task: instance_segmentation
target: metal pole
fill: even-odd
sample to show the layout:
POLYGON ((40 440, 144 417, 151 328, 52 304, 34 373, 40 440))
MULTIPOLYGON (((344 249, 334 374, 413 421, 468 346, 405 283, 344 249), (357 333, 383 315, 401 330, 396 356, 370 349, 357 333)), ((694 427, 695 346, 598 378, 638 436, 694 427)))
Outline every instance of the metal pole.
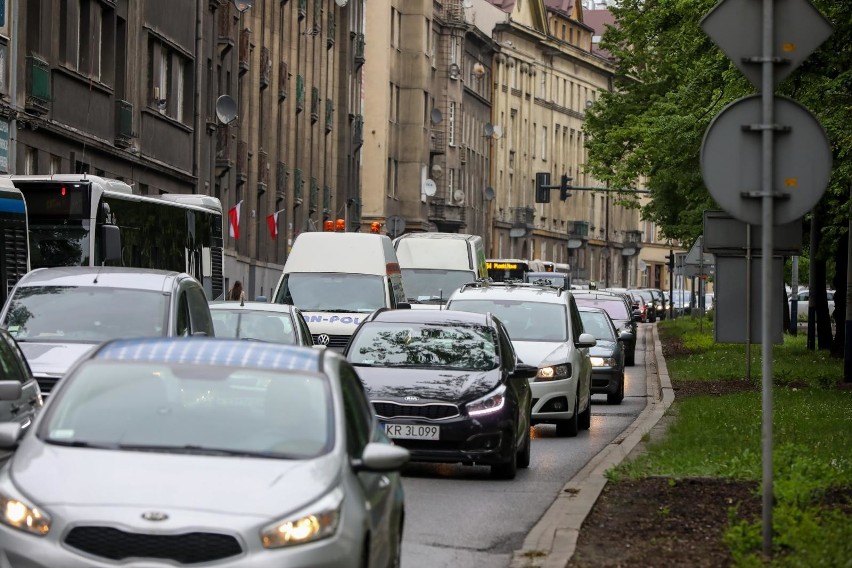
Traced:
MULTIPOLYGON (((846 312, 845 327, 844 350, 844 382, 848 383, 852 383, 852 216, 849 216, 848 240, 846 286, 846 312)), ((852 185, 850 185, 850 199, 852 199, 852 185)))
POLYGON ((774 133, 770 126, 774 124, 773 60, 774 40, 773 28, 775 0, 763 0, 762 67, 762 159, 762 289, 762 391, 763 498, 762 502, 763 516, 763 553, 766 558, 772 557, 773 513, 773 461, 772 457, 773 423, 772 385, 773 373, 771 326, 772 295, 770 291, 772 282, 773 218, 773 185, 774 133))
POLYGON ((798 291, 798 256, 792 256, 792 263, 791 294, 790 323, 790 332, 793 336, 797 336, 798 324, 797 320, 798 306, 798 301, 797 297, 798 291))
POLYGON ((674 266, 674 256, 673 249, 669 250, 670 261, 668 265, 670 274, 669 291, 670 291, 669 300, 669 318, 673 320, 674 318, 674 294, 673 296, 674 284, 675 273, 674 266))
POLYGON ((746 322, 746 370, 747 380, 750 381, 752 376, 751 371, 752 357, 751 348, 752 324, 751 320, 752 300, 751 284, 752 278, 752 256, 751 233, 751 225, 747 223, 746 228, 746 322))
POLYGON ((704 306, 704 275, 703 270, 704 266, 703 261, 703 242, 699 248, 699 265, 698 288, 699 293, 698 304, 700 318, 699 321, 699 332, 703 334, 704 306))

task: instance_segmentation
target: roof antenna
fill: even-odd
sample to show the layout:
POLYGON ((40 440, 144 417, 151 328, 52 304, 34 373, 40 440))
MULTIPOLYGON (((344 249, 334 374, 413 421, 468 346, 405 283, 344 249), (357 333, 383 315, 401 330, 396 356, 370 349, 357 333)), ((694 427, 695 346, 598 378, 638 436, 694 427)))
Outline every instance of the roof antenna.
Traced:
POLYGON ((439 289, 439 299, 441 303, 439 305, 439 310, 443 310, 444 309, 443 294, 443 290, 441 289, 439 289))
POLYGON ((99 267, 98 272, 97 272, 93 281, 93 284, 98 284, 98 279, 104 265, 104 262, 102 262, 102 263, 99 267))

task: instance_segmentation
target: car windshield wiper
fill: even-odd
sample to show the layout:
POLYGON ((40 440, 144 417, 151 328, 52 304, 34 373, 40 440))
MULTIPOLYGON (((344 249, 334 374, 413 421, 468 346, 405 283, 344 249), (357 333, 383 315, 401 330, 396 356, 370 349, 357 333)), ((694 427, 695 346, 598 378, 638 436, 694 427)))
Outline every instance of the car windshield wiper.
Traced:
MULTIPOLYGON (((350 313, 357 312, 361 309, 368 309, 368 308, 344 309, 342 308, 336 308, 332 309, 328 309, 316 310, 329 313, 350 313)), ((371 310, 374 308, 369 308, 371 310)), ((308 310, 311 311, 313 310, 308 310)))
POLYGON ((101 449, 118 449, 118 444, 113 444, 90 442, 83 440, 73 440, 50 438, 43 440, 49 444, 70 447, 90 448, 101 449))
POLYGON ((181 446, 165 445, 133 444, 120 444, 116 447, 121 450, 136 451, 145 451, 200 455, 223 456, 252 457, 299 459, 299 456, 277 452, 269 451, 231 450, 230 449, 212 448, 195 445, 185 445, 181 446))

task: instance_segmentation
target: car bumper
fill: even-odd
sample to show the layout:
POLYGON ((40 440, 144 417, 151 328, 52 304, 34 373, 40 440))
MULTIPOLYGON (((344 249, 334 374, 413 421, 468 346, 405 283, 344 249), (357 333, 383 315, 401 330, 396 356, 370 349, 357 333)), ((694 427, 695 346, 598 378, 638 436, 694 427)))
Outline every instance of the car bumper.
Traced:
MULTIPOLYGON (((171 561, 156 559, 139 559, 116 561, 88 554, 67 546, 51 535, 40 537, 0 525, 0 568, 114 568, 118 566, 132 566, 136 568, 156 568, 185 565, 171 561)), ((279 568, 284 565, 290 568, 326 567, 331 568, 350 565, 353 558, 360 558, 360 549, 354 551, 353 546, 361 546, 352 542, 352 536, 339 533, 333 537, 315 542, 288 548, 270 550, 262 549, 258 542, 256 550, 245 550, 242 554, 200 565, 214 565, 218 568, 279 568)))
POLYGON ((532 423, 548 423, 569 420, 574 416, 575 406, 576 381, 572 378, 562 380, 550 381, 534 381, 530 383, 531 393, 533 398, 532 423))
POLYGON ((591 394, 616 394, 620 391, 621 385, 624 379, 624 375, 622 371, 614 367, 593 367, 591 375, 591 394))
POLYGON ((409 418, 391 419, 379 418, 382 425, 399 425, 440 426, 440 438, 436 440, 416 440, 391 437, 395 445, 408 449, 411 455, 411 460, 420 462, 498 464, 514 459, 515 447, 513 443, 513 436, 517 426, 514 420, 515 410, 509 405, 491 415, 482 415, 473 417, 463 416, 453 419, 437 421, 426 421, 409 418))

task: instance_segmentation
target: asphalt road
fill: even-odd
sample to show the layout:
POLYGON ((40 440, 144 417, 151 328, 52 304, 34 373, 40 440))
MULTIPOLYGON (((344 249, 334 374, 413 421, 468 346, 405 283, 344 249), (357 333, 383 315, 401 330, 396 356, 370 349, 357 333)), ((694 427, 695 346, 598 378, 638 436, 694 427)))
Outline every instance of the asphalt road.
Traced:
POLYGON ((403 482, 406 498, 406 521, 404 531, 402 567, 459 568, 508 567, 514 550, 521 548, 526 535, 552 503, 565 484, 593 457, 624 431, 645 407, 647 396, 645 365, 646 356, 654 356, 650 333, 645 333, 646 326, 640 324, 635 366, 627 368, 625 398, 620 406, 608 406, 604 395, 593 395, 591 430, 582 432, 575 438, 556 438, 554 425, 534 426, 531 464, 529 469, 519 471, 515 481, 491 481, 488 467, 435 464, 411 464, 405 469, 403 482))

